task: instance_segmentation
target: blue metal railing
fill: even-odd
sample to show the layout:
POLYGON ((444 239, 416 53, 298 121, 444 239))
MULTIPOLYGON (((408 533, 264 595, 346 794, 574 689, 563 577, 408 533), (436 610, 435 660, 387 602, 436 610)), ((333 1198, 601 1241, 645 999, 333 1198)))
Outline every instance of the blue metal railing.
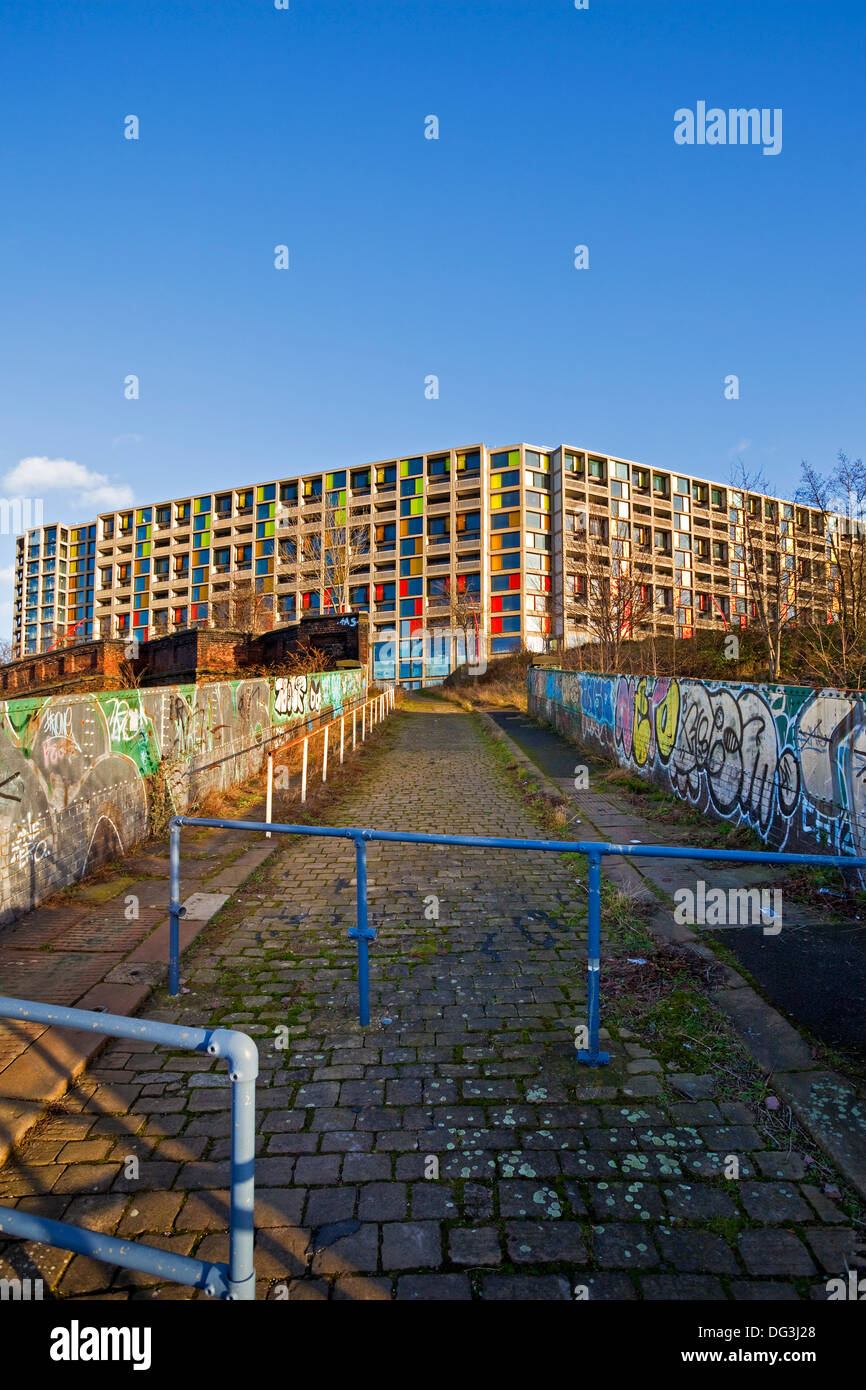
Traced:
POLYGON ((229 1253, 228 1263, 211 1263, 89 1230, 64 1222, 0 1206, 0 1233, 69 1250, 102 1261, 202 1289, 221 1300, 251 1300, 255 1298, 254 1233, 255 1082, 258 1071, 258 1053, 254 1041, 245 1034, 233 1030, 192 1028, 0 996, 0 1017, 47 1024, 124 1038, 142 1039, 162 1045, 203 1053, 228 1060, 232 1090, 229 1253))
POLYGON ((179 920, 184 911, 180 904, 180 833, 183 825, 296 835, 305 835, 352 840, 356 852, 356 925, 348 929, 348 936, 357 940, 359 1017, 361 1027, 370 1023, 369 942, 376 939, 376 931, 368 925, 366 843, 383 842, 581 854, 588 858, 587 1048, 577 1050, 578 1061, 587 1065, 604 1065, 611 1060, 608 1053, 599 1049, 601 927, 601 870, 603 857, 666 858, 698 861, 787 865, 813 865, 842 868, 866 868, 866 858, 764 851, 705 849, 651 845, 630 845, 582 841, 574 842, 384 831, 351 827, 339 828, 179 816, 170 821, 170 938, 169 993, 179 994, 179 920))

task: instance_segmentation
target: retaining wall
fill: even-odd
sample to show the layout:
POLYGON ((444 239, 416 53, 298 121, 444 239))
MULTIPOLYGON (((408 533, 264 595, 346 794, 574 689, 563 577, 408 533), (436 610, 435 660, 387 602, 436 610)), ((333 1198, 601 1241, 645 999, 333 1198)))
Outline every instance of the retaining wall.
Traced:
POLYGON ((148 829, 147 778, 164 779, 176 813, 183 812, 206 790, 227 788, 257 773, 263 764, 265 739, 281 730, 302 729, 330 709, 336 715, 366 691, 363 670, 339 670, 307 675, 14 700, 0 702, 0 922, 34 906, 52 892, 75 881, 103 861, 123 853, 146 836, 148 829))
POLYGON ((786 851, 866 854, 866 715, 863 692, 778 685, 751 685, 666 677, 638 677, 531 668, 528 675, 528 712, 715 818, 750 825, 768 846, 786 851))

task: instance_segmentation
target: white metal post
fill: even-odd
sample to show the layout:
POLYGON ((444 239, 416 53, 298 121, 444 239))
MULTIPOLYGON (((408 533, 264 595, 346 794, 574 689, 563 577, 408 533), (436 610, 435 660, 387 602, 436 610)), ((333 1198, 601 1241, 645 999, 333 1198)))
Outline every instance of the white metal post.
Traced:
POLYGON ((302 775, 301 798, 302 803, 306 801, 307 775, 308 751, 308 739, 306 736, 303 741, 302 756, 302 775))
POLYGON ((365 702, 362 708, 362 742, 365 742, 366 732, 366 716, 367 704, 365 702))
POLYGON ((344 717, 341 715, 340 724, 340 753, 339 758, 341 766, 344 760, 344 717))
POLYGON ((323 783, 327 781, 328 747, 329 745, 329 727, 327 724, 324 729, 323 752, 322 777, 323 783))
MULTIPOLYGON (((267 777, 266 800, 266 822, 271 824, 272 820, 273 778, 273 755, 270 751, 267 756, 267 777)), ((271 831, 266 831, 266 838, 271 838, 271 831)))
POLYGON ((352 749, 354 750, 356 746, 356 710, 353 708, 352 715, 352 749))

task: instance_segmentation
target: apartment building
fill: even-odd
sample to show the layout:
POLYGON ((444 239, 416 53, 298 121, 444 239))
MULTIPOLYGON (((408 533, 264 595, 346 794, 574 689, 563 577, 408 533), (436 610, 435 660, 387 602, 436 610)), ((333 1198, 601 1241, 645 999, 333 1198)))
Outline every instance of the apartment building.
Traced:
POLYGON ((773 498, 739 493, 737 488, 563 445, 549 450, 522 444, 499 450, 477 445, 186 496, 106 514, 80 525, 35 527, 17 539, 14 609, 14 653, 21 656, 44 650, 62 635, 146 639, 190 626, 226 624, 231 596, 244 587, 274 624, 348 606, 369 613, 375 676, 413 686, 440 680, 472 647, 475 626, 490 657, 524 645, 534 651, 577 645, 590 633, 589 616, 601 571, 640 581, 651 626, 687 639, 701 626, 745 626, 751 616, 745 569, 746 533, 763 546, 789 618, 832 611, 829 554, 821 513, 773 498), (424 635, 447 628, 449 640, 433 643, 424 635))

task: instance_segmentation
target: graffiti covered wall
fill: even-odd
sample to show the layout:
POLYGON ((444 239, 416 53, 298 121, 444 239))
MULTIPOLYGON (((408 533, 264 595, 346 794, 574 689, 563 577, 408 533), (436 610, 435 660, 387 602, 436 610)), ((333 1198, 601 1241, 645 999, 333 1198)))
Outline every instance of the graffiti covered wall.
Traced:
POLYGON ((534 668, 529 671, 529 712, 683 799, 711 817, 749 824, 770 848, 858 855, 866 854, 866 711, 863 693, 778 685, 748 685, 666 677, 634 677, 534 668))
POLYGON ((265 740, 281 731, 301 730, 329 709, 336 715, 364 695, 365 672, 349 669, 284 678, 256 679, 0 702, 0 922, 39 903, 49 894, 73 882, 100 863, 128 850, 148 833, 147 776, 163 774, 176 812, 182 812, 208 789, 224 790, 257 773, 263 764, 265 740))

